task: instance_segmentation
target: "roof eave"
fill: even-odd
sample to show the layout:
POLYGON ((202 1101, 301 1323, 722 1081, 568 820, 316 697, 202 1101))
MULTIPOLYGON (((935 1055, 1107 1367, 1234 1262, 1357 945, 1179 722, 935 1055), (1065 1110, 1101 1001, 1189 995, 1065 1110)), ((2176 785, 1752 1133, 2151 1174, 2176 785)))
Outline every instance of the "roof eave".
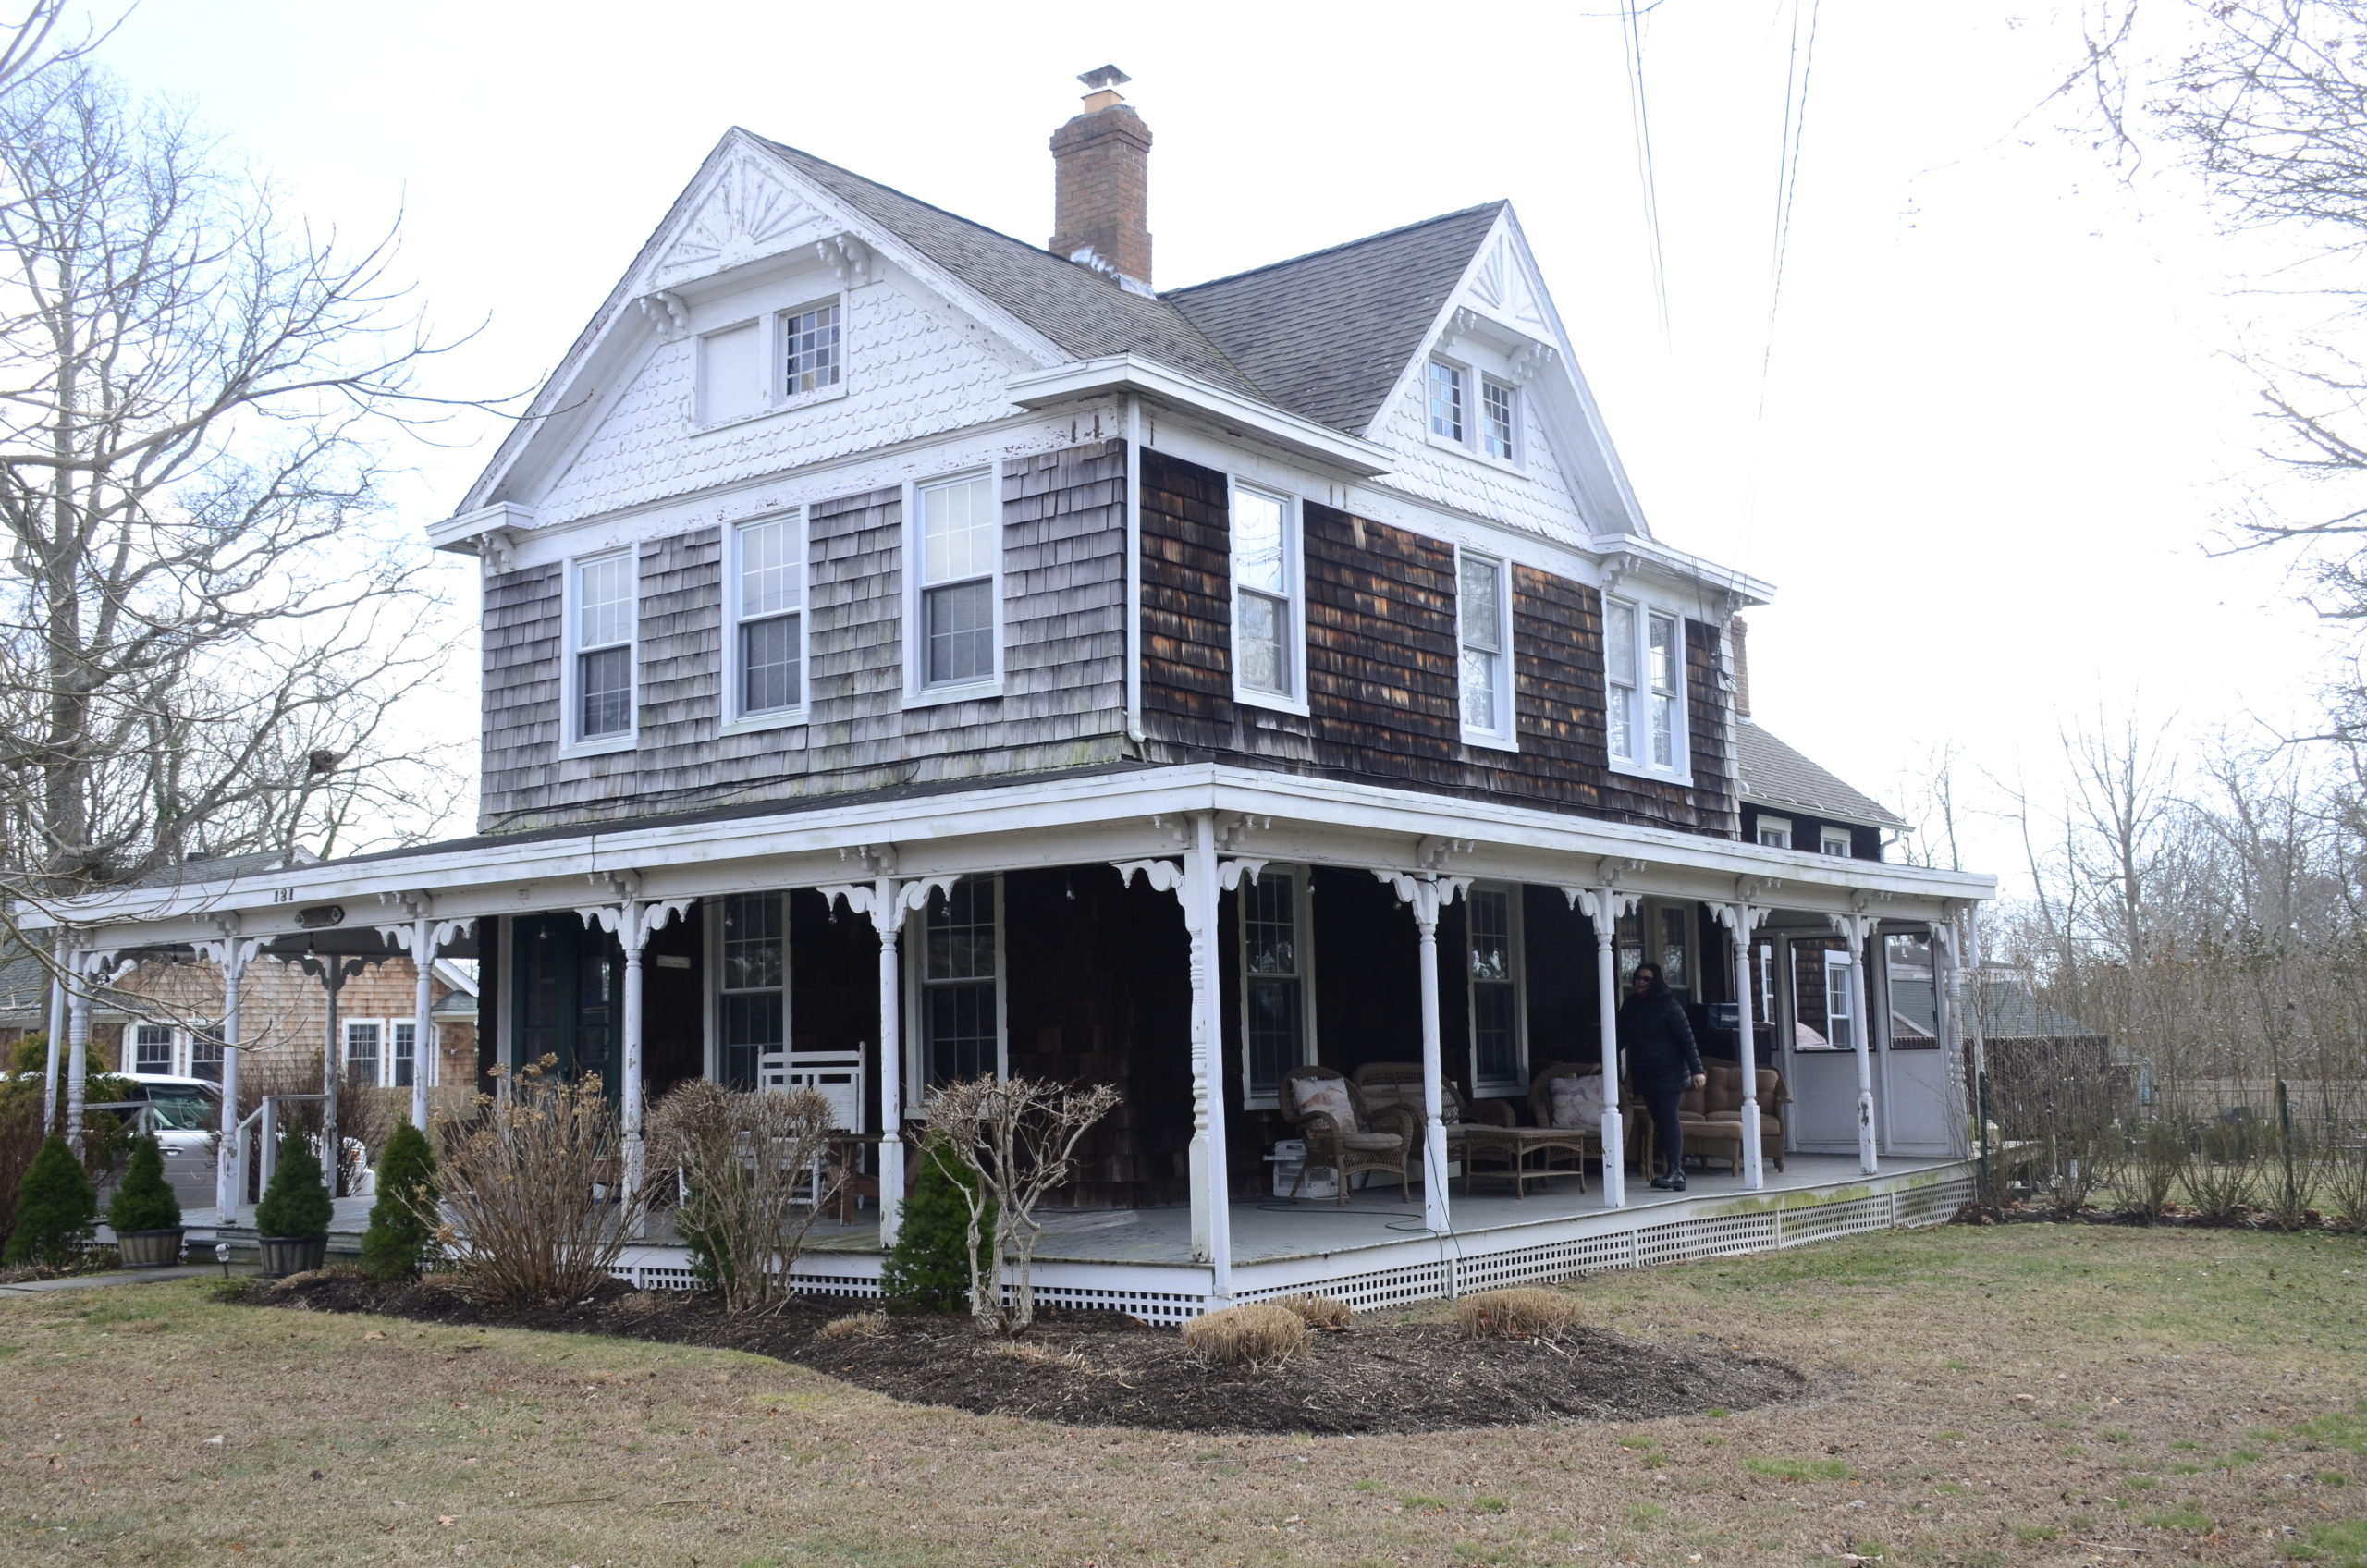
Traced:
POLYGON ((1380 446, 1273 407, 1129 353, 1072 362, 1014 377, 1005 389, 1012 402, 1033 410, 1081 398, 1132 393, 1168 408, 1202 414, 1294 453, 1363 479, 1376 477, 1395 467, 1395 456, 1380 446))
POLYGON ((1740 803, 1755 808, 1807 815, 1822 821, 1904 833, 1912 831, 1911 826, 1902 819, 1887 815, 1837 808, 1823 803, 1793 800, 1757 792, 1746 787, 1739 793, 1740 803))

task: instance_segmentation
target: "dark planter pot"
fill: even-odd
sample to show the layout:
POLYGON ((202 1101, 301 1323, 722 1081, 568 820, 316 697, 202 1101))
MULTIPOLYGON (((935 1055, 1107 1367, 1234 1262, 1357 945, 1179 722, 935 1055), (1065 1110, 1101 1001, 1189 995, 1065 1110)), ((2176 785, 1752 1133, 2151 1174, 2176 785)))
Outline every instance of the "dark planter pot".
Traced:
POLYGON ((266 1278, 279 1278, 319 1269, 325 1266, 327 1236, 283 1238, 260 1237, 262 1273, 266 1278))
POLYGON ((180 1226, 164 1229, 143 1230, 117 1232, 117 1246, 121 1265, 127 1268, 164 1268, 179 1263, 184 1231, 180 1226))

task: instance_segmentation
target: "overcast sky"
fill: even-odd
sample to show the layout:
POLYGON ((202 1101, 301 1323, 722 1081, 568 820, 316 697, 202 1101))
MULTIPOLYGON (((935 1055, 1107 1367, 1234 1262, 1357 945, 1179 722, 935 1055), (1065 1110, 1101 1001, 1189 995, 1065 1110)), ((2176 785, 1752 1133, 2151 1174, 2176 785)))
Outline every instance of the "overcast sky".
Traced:
MULTIPOLYGON (((1151 218, 1160 286, 1188 284, 1500 196, 1513 200, 1658 536, 1774 582, 1777 602, 1752 615, 1753 688, 1760 720, 1863 788, 1891 797, 1922 749, 1946 741, 1997 773, 2045 779, 2062 718, 2140 704, 2152 720, 2307 723, 2326 646, 2272 563, 2206 559, 2214 521, 2259 474, 2250 384, 2230 359, 2250 309, 2175 177, 2130 191, 2039 102, 2076 56, 2077 32, 2044 8, 1822 0, 1778 313, 1770 335, 1772 237, 1792 37, 1792 0, 1664 0, 1647 20, 1643 52, 1669 304, 1665 336, 1655 307, 1618 13, 1507 2, 1462 8, 1199 4, 1190 6, 648 5, 144 0, 105 55, 133 88, 180 97, 309 218, 360 237, 403 214, 403 262, 439 326, 484 333, 436 370, 441 391, 470 396, 532 386, 557 360, 721 132, 736 122, 1038 244, 1050 230, 1049 131, 1077 108, 1076 72, 1114 61, 1154 133, 1151 218)), ((449 451, 422 450, 402 508, 422 528, 452 509, 498 434, 486 424, 449 451)), ((453 591, 472 614, 473 577, 456 563, 453 591)))

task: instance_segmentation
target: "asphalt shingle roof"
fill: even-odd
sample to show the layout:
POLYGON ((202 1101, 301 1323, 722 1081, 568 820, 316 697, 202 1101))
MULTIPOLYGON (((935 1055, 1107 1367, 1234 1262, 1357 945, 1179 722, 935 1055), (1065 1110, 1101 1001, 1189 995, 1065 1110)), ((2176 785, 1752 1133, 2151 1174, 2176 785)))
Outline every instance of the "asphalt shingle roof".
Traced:
POLYGON ((1237 275, 1164 294, 1272 401, 1306 418, 1352 433, 1361 433, 1375 420, 1385 398, 1505 205, 1497 201, 1237 275))
POLYGON ((1887 827, 1907 827, 1902 819, 1746 717, 1736 722, 1736 745, 1743 797, 1753 804, 1786 807, 1828 819, 1887 827))

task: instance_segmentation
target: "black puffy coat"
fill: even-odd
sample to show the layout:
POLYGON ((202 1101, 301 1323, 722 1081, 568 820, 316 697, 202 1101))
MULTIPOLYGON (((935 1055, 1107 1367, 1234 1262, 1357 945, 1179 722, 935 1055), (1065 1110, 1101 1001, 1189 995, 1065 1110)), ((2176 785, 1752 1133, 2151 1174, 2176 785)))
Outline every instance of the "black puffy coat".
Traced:
POLYGON ((1630 996, 1620 1007, 1617 1028, 1619 1043, 1625 1054, 1628 1077, 1640 1092, 1682 1088, 1703 1071, 1694 1035, 1681 1002, 1668 986, 1662 984, 1639 996, 1630 996))

